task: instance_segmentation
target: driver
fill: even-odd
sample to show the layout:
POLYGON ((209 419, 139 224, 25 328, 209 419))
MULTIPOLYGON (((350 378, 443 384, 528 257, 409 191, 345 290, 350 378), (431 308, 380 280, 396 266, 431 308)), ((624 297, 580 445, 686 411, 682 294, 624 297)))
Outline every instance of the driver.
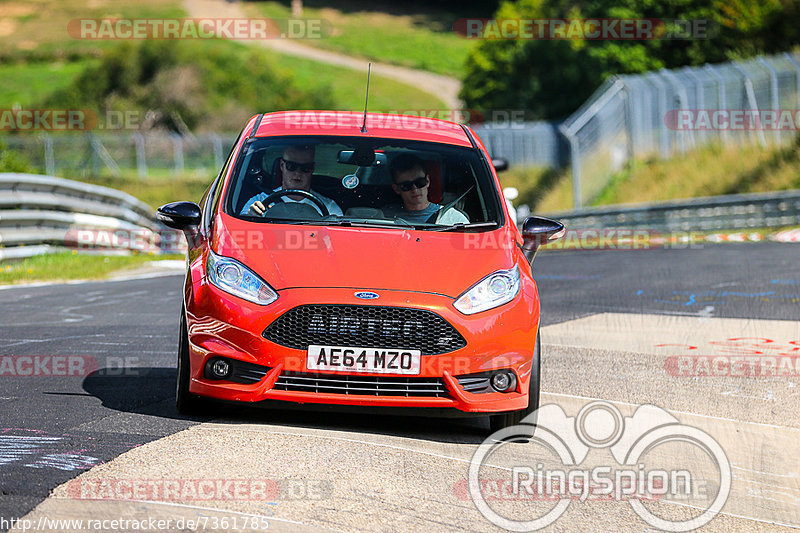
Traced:
MULTIPOLYGON (((280 163, 280 167, 283 185, 269 192, 262 192, 249 199, 241 210, 242 215, 263 216, 267 208, 262 202, 271 194, 280 190, 298 189, 312 193, 325 205, 331 215, 343 216, 342 210, 333 200, 317 192, 311 190, 311 179, 315 164, 315 147, 311 145, 292 145, 285 148, 280 163)), ((319 208, 310 199, 295 195, 281 197, 282 202, 291 202, 304 203, 310 205, 322 215, 319 208)))

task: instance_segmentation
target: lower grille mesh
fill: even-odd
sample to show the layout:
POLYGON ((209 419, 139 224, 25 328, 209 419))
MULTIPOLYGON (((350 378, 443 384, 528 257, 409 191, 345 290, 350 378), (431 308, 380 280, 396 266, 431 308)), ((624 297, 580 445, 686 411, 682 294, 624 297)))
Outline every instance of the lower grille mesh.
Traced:
POLYGON ((278 378, 274 390, 297 391, 353 395, 420 397, 447 397, 448 393, 441 379, 436 378, 365 376, 302 373, 297 372, 285 372, 278 378))

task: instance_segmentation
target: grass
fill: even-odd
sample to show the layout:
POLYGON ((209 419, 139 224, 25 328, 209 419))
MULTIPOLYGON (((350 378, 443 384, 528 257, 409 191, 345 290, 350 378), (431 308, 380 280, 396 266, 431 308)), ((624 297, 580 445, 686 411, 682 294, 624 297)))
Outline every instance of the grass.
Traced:
MULTIPOLYGON (((459 36, 452 31, 452 22, 467 15, 442 10, 432 3, 425 6, 425 14, 417 12, 410 8, 406 11, 395 3, 390 6, 371 2, 344 2, 337 4, 337 8, 321 6, 322 2, 306 2, 304 6, 303 19, 322 19, 324 37, 317 39, 302 39, 302 44, 338 52, 352 56, 431 71, 437 73, 457 77, 463 75, 463 67, 472 42, 459 36)), ((283 20, 291 18, 291 12, 286 2, 267 1, 247 3, 245 7, 251 16, 260 16, 283 20)), ((490 12, 482 16, 491 16, 490 12)))
POLYGON ((96 0, 88 2, 81 0, 35 0, 15 1, 2 1, 2 7, 4 23, 0 28, 0 56, 15 58, 36 57, 58 57, 96 55, 99 50, 118 44, 113 40, 84 40, 73 38, 67 31, 69 22, 76 19, 113 18, 177 18, 185 16, 180 0, 144 0, 128 1, 96 0))
POLYGON ((764 192, 800 188, 800 156, 797 142, 793 145, 780 148, 763 149, 757 145, 724 147, 713 145, 686 155, 667 160, 652 160, 634 163, 627 171, 617 176, 600 194, 594 205, 646 202, 727 194, 764 192))
MULTIPOLYGON (((299 85, 311 88, 321 87, 330 92, 335 102, 334 110, 363 110, 366 84, 366 74, 302 58, 285 56, 269 52, 275 57, 276 65, 291 65, 292 72, 299 85)), ((371 111, 403 110, 408 109, 445 109, 446 107, 442 101, 429 93, 416 88, 381 76, 373 75, 370 79, 370 90, 369 107, 371 111)))
MULTIPOLYGON (((45 0, 26 0, 18 2, 2 2, 3 17, 0 26, 0 76, 4 81, 0 89, 0 101, 9 106, 16 103, 29 108, 44 100, 49 94, 68 85, 79 72, 98 58, 104 49, 120 45, 118 40, 83 40, 72 38, 66 29, 71 20, 86 18, 178 18, 186 16, 179 0, 145 0, 129 1, 96 0, 88 3, 78 0, 62 0, 56 3, 45 0)), ((354 110, 363 108, 365 76, 351 70, 264 50, 276 69, 285 72, 290 71, 300 86, 319 88, 332 95, 335 109, 354 110)), ((433 17, 419 15, 404 17, 386 15, 387 21, 377 26, 363 25, 350 15, 341 14, 351 27, 358 28, 361 40, 380 35, 382 41, 400 43, 401 50, 432 56, 438 61, 444 56, 457 57, 435 42, 425 40, 435 33, 421 26, 412 32, 413 37, 427 42, 420 44, 415 40, 403 43, 398 31, 427 21, 432 24, 433 17), (399 26, 398 19, 408 20, 399 26)), ((373 110, 418 109, 444 109, 444 104, 436 97, 415 87, 377 76, 372 77, 370 105, 373 110)), ((276 2, 267 2, 282 14, 281 18, 288 18, 289 10, 276 2)), ((455 34, 444 32, 445 40, 463 44, 455 34)), ((229 46, 254 47, 240 42, 230 42, 229 46)), ((308 7, 309 14, 327 10, 308 7)))
MULTIPOLYGON (((800 136, 795 143, 781 147, 762 148, 758 145, 728 146, 712 145, 665 160, 656 158, 634 161, 623 171, 614 175, 590 205, 595 206, 654 202, 731 194, 766 192, 800 188, 800 136)), ((571 174, 568 168, 549 177, 548 187, 542 188, 540 184, 542 170, 522 168, 514 171, 513 180, 502 184, 518 186, 521 196, 527 195, 535 211, 543 213, 569 210, 573 207, 571 174)))
MULTIPOLYGON (((108 256, 81 254, 74 252, 64 252, 53 254, 42 255, 11 262, 5 261, 0 264, 0 284, 14 284, 41 281, 52 281, 86 279, 103 279, 116 272, 141 266, 146 263, 154 260, 155 256, 145 255, 116 255, 108 256)), ((158 256, 158 259, 182 259, 182 256, 174 255, 158 256)))
POLYGON ((60 61, 25 63, 9 64, 0 65, 0 78, 3 82, 0 86, 0 101, 4 106, 9 107, 19 104, 22 108, 32 108, 42 101, 53 91, 67 87, 78 74, 86 67, 95 64, 96 60, 92 59, 84 59, 75 61, 60 61))

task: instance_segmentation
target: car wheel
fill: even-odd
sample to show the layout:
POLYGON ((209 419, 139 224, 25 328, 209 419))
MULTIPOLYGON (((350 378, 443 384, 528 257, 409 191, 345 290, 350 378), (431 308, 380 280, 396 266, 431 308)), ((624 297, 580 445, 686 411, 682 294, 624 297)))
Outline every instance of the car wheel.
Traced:
POLYGON ((178 412, 184 415, 195 415, 201 412, 203 405, 203 401, 189 392, 190 373, 191 371, 190 366, 188 332, 185 316, 185 312, 182 309, 180 324, 177 371, 176 396, 176 405, 178 412))
MULTIPOLYGON (((536 413, 539 407, 541 350, 540 343, 540 335, 538 330, 537 335, 532 363, 531 376, 529 384, 529 404, 527 408, 520 410, 501 413, 489 416, 489 421, 490 429, 492 433, 504 428, 520 424, 523 419, 532 413, 536 413)), ((526 420, 525 424, 529 424, 535 427, 537 414, 533 414, 533 418, 526 420)))

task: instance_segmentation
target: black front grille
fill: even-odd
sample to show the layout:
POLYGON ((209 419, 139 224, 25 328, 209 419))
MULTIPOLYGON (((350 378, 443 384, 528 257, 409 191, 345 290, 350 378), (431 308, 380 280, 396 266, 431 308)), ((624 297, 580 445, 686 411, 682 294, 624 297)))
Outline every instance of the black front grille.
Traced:
POLYGON ((435 313, 427 310, 377 306, 335 305, 302 305, 289 310, 267 327, 263 334, 266 339, 284 346, 300 349, 307 349, 309 345, 324 345, 378 348, 398 348, 419 350, 423 354, 440 354, 466 347, 466 341, 451 324, 435 313))
POLYGON ((302 373, 298 372, 285 372, 278 378, 274 390, 296 391, 353 395, 388 396, 415 397, 447 397, 448 393, 441 379, 432 378, 382 376, 368 376, 302 373))

